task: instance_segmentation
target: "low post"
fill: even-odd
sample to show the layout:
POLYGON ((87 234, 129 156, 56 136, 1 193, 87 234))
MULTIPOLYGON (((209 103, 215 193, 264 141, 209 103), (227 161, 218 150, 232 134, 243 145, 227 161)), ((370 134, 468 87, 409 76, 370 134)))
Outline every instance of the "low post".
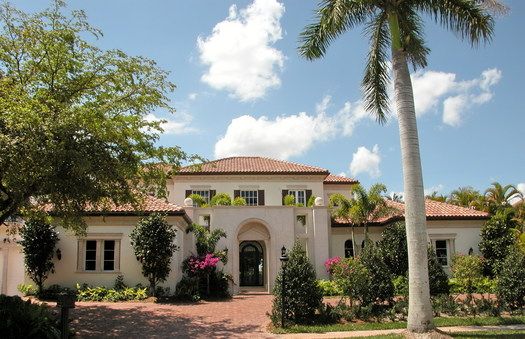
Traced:
POLYGON ((286 249, 284 245, 281 250, 281 256, 280 258, 282 265, 283 272, 281 282, 281 327, 284 328, 285 326, 285 319, 286 309, 285 300, 286 286, 285 282, 286 278, 286 263, 289 259, 286 251, 286 249))
POLYGON ((60 307, 61 317, 61 339, 65 339, 69 338, 69 309, 75 308, 76 295, 77 294, 71 291, 66 292, 61 292, 58 296, 58 301, 56 305, 60 307))

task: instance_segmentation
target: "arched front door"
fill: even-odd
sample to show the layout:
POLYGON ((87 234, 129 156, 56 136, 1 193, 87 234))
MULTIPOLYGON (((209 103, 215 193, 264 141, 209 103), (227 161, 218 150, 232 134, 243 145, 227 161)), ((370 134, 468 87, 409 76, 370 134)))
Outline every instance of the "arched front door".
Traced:
POLYGON ((262 246, 258 242, 252 241, 245 241, 240 244, 240 284, 242 286, 264 286, 264 255, 262 246))

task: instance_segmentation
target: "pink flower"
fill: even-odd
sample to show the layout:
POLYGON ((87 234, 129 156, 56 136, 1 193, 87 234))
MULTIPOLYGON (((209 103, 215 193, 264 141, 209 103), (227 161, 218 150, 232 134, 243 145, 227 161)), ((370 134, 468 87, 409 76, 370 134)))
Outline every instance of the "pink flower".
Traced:
POLYGON ((324 265, 327 271, 327 272, 332 273, 333 269, 333 266, 338 264, 341 260, 341 258, 337 256, 336 257, 330 258, 329 258, 325 261, 324 265))

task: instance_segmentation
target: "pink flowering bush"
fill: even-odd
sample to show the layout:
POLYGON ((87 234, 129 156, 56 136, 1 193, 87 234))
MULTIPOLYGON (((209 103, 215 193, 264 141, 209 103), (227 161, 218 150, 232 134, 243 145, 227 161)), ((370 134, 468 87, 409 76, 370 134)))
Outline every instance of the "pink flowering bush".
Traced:
POLYGON ((203 256, 197 256, 193 255, 186 259, 184 263, 184 270, 194 275, 206 274, 216 267, 220 259, 212 253, 208 253, 203 256))
POLYGON ((327 259, 324 264, 325 267, 327 272, 331 274, 333 274, 334 266, 338 264, 341 260, 342 259, 338 256, 335 257, 327 259))

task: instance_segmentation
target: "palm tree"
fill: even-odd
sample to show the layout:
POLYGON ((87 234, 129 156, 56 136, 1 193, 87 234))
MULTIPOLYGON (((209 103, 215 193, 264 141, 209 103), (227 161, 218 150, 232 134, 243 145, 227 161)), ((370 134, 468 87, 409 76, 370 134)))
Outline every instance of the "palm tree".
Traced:
POLYGON ((409 301, 408 330, 412 332, 426 332, 432 329, 432 310, 430 301, 427 259, 427 238, 423 182, 413 92, 408 63, 412 64, 414 68, 426 66, 429 50, 424 42, 422 14, 427 15, 445 28, 453 31, 461 38, 467 40, 473 45, 490 41, 493 33, 494 21, 485 4, 495 0, 368 0, 322 0, 317 11, 316 22, 307 26, 301 34, 299 52, 303 56, 310 60, 323 57, 329 44, 344 32, 352 29, 361 24, 365 25, 365 32, 370 40, 370 48, 362 85, 364 92, 365 108, 373 114, 379 123, 383 123, 387 120, 388 108, 388 84, 390 80, 388 53, 390 47, 398 121, 399 125, 405 196, 405 214, 409 259, 409 301))
POLYGON ((343 194, 338 193, 330 195, 329 200, 329 209, 331 212, 332 217, 337 219, 341 219, 350 224, 351 228, 352 249, 352 253, 356 254, 355 241, 355 235, 354 224, 351 220, 351 216, 350 214, 352 206, 352 201, 343 195, 343 194))
POLYGON ((432 193, 426 196, 426 198, 432 200, 440 202, 445 202, 447 201, 447 197, 444 195, 439 195, 437 191, 433 191, 432 193))
POLYGON ((506 208, 510 207, 510 200, 515 197, 522 198, 523 196, 521 192, 513 185, 507 185, 503 186, 498 182, 493 182, 489 188, 485 192, 485 198, 488 204, 490 213, 493 213, 497 210, 501 208, 506 208))
POLYGON ((480 192, 469 186, 464 187, 459 187, 458 189, 454 190, 450 193, 450 197, 448 201, 452 204, 465 207, 472 207, 477 204, 479 205, 480 198, 484 197, 480 192))

